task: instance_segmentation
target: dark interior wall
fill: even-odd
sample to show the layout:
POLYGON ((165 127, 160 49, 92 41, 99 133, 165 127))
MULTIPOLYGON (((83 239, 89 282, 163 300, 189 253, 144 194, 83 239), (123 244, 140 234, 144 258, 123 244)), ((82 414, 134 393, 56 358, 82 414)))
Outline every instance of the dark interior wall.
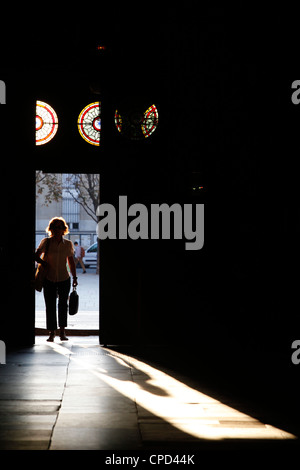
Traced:
MULTIPOLYGON (((33 168, 31 117, 34 107, 31 97, 21 92, 19 76, 11 71, 7 71, 3 75, 7 90, 7 104, 1 107, 1 138, 2 182, 0 191, 1 203, 1 228, 0 232, 1 248, 1 295, 3 299, 0 317, 0 324, 1 338, 8 344, 34 344, 34 291, 31 284, 34 274, 34 266, 32 260, 32 253, 34 249, 35 203, 35 184, 33 168)), ((23 83, 26 90, 26 79, 23 83)))
MULTIPOLYGON (((279 119, 279 109, 285 109, 275 93, 281 82, 273 74, 272 50, 252 35, 251 22, 240 21, 232 28, 223 9, 211 8, 199 17, 174 7, 159 19, 147 17, 147 22, 123 24, 121 12, 109 32, 107 26, 99 39, 96 33, 81 42, 79 33, 72 36, 72 49, 61 31, 50 62, 35 61, 34 41, 28 39, 26 54, 9 65, 1 79, 6 79, 8 92, 5 113, 1 105, 1 153, 4 157, 3 176, 10 186, 1 185, 3 224, 1 232, 1 261, 3 304, 1 311, 1 339, 18 343, 33 343, 34 307, 33 292, 30 286, 34 268, 31 256, 34 249, 34 173, 36 169, 57 172, 92 172, 101 174, 101 201, 116 204, 120 195, 127 195, 130 203, 191 202, 205 203, 205 245, 199 252, 185 252, 182 242, 141 240, 137 241, 104 240, 101 244, 101 344, 202 342, 210 345, 218 341, 234 345, 248 343, 257 347, 268 347, 268 341, 281 335, 289 341, 294 314, 286 306, 294 299, 295 286, 285 274, 288 268, 284 250, 292 257, 296 254, 288 243, 290 235, 286 225, 277 220, 297 194, 297 181, 290 187, 290 172, 283 166, 274 165, 274 155, 285 147, 287 125, 279 119), (158 106, 160 119, 157 131, 143 143, 126 141, 116 131, 113 120, 115 108, 133 96, 144 106, 154 103, 158 106), (47 145, 35 149, 33 135, 35 99, 49 101, 60 117, 59 130, 54 140, 47 145), (76 125, 77 114, 87 103, 98 100, 102 102, 102 132, 100 149, 90 146, 79 137, 76 125), (102 56, 95 55, 94 41, 107 41, 108 48, 102 56), (283 177, 283 190, 274 194, 273 181, 283 177), (206 189, 196 194, 191 190, 195 181, 206 189)), ((295 202, 289 206, 292 214, 298 209, 295 202)))

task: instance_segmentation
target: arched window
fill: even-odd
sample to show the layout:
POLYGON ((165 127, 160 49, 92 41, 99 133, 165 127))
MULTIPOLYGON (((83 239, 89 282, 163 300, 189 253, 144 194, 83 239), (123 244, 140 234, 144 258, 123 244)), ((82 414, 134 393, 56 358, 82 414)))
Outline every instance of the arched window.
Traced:
POLYGON ((122 110, 122 115, 117 109, 115 112, 115 124, 118 131, 123 135, 127 137, 132 140, 142 140, 143 138, 147 138, 154 132, 157 127, 158 123, 158 112, 157 107, 153 104, 143 113, 136 109, 128 110, 124 112, 122 110))
POLYGON ((101 102, 95 102, 88 105, 83 109, 79 115, 77 125, 78 123, 78 129, 80 134, 85 141, 93 145, 100 146, 101 118, 101 102))
POLYGON ((48 104, 44 102, 40 101, 36 101, 36 145, 42 145, 47 143, 52 140, 56 133, 58 128, 58 118, 56 113, 52 107, 48 104))
POLYGON ((150 136, 155 130, 158 124, 158 112, 156 107, 154 104, 151 106, 145 111, 144 116, 142 123, 142 131, 145 137, 146 138, 150 136))

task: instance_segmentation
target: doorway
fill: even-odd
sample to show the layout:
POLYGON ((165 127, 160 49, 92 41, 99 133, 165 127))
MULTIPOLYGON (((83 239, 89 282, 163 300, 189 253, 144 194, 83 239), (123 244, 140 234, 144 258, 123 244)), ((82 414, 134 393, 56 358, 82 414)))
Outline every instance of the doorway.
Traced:
MULTIPOLYGON (((54 217, 63 217, 69 228, 69 232, 65 237, 72 241, 77 253, 75 253, 76 268, 78 280, 79 310, 75 316, 68 315, 67 335, 99 335, 100 285, 99 279, 100 273, 99 247, 96 230, 97 224, 96 210, 100 202, 100 174, 46 173, 37 169, 36 176, 35 244, 36 249, 47 234, 45 230, 50 220, 54 217)), ((47 334, 45 308, 43 292, 35 292, 35 331, 37 335, 47 334)))

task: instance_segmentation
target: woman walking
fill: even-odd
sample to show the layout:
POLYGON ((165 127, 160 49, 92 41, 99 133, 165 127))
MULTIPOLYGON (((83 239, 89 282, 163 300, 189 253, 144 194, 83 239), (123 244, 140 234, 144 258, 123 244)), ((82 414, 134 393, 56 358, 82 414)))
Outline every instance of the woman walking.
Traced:
POLYGON ((74 250, 73 243, 63 236, 69 233, 68 226, 62 217, 53 217, 50 221, 46 231, 49 237, 42 239, 36 251, 35 260, 46 268, 47 272, 46 278, 43 289, 46 308, 46 325, 49 332, 49 337, 47 341, 53 342, 57 328, 56 301, 58 295, 58 322, 60 329, 60 340, 68 340, 65 334, 65 329, 67 326, 68 298, 71 285, 70 276, 67 267, 67 261, 73 278, 73 287, 77 286, 76 268, 74 261, 74 250), (39 258, 44 252, 44 259, 39 258))

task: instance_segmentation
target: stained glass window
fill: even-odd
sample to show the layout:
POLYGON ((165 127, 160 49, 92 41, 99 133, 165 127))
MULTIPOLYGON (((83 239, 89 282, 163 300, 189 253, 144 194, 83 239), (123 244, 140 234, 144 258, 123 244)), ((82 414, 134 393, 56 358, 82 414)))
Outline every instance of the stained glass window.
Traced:
POLYGON ((144 114, 144 117, 142 123, 142 131, 145 137, 146 138, 150 136, 153 133, 157 126, 158 122, 158 113, 157 109, 155 105, 153 105, 148 108, 144 114))
POLYGON ((58 128, 58 118, 56 113, 52 107, 48 104, 44 102, 40 101, 36 101, 36 145, 42 145, 47 143, 52 140, 56 133, 58 128))
POLYGON ((115 124, 118 131, 125 136, 133 140, 140 140, 148 137, 154 132, 157 127, 158 123, 158 112, 157 107, 153 104, 143 113, 135 109, 125 112, 121 114, 117 109, 115 112, 115 124))
POLYGON ((115 124, 117 128, 117 129, 120 133, 122 130, 122 118, 117 109, 115 112, 115 124))
POLYGON ((86 106, 81 112, 78 118, 78 129, 80 134, 85 141, 93 145, 100 146, 101 118, 101 102, 95 102, 86 106))

